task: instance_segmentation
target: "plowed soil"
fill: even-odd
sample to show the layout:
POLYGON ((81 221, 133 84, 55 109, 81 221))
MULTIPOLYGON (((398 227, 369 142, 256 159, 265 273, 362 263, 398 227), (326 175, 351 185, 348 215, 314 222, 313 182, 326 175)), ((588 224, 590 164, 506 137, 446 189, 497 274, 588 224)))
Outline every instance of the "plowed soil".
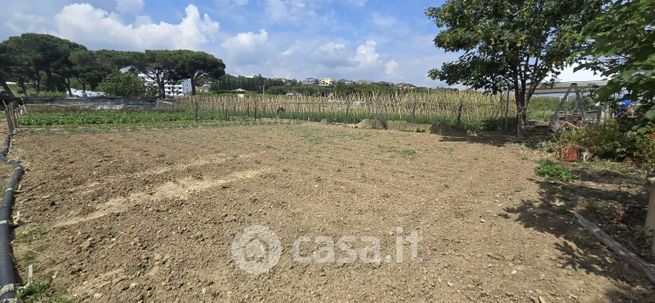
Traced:
POLYGON ((13 244, 21 276, 27 278, 26 265, 35 263, 37 277, 51 279, 53 291, 80 302, 255 302, 332 301, 547 302, 649 302, 654 290, 640 274, 615 257, 571 219, 569 215, 537 206, 544 201, 539 179, 533 175, 536 157, 533 152, 511 144, 498 144, 473 138, 452 138, 429 134, 352 129, 310 124, 87 133, 25 132, 16 137, 11 154, 27 167, 15 209, 21 212, 22 225, 13 244), (299 264, 290 255, 292 244, 298 236, 373 236, 381 239, 383 257, 393 253, 396 227, 421 233, 418 251, 421 261, 339 264, 299 264), (278 264, 267 273, 255 276, 241 270, 232 259, 231 247, 234 237, 244 228, 254 225, 266 226, 279 237, 284 249, 278 264))

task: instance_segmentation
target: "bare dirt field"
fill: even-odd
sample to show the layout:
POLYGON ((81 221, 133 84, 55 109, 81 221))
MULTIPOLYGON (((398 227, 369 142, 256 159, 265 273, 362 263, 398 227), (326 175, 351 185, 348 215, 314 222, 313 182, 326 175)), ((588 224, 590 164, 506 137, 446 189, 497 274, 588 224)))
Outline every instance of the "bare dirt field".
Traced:
POLYGON ((653 288, 641 275, 613 255, 573 221, 572 216, 539 206, 545 198, 541 181, 533 173, 536 156, 531 150, 507 143, 416 133, 352 129, 310 124, 85 133, 25 132, 16 137, 10 157, 20 159, 27 169, 15 207, 26 224, 18 228, 14 248, 21 276, 26 277, 26 264, 35 263, 38 276, 52 278, 52 291, 82 302, 173 302, 260 301, 289 302, 293 301, 544 302, 653 302, 653 288), (292 258, 292 245, 299 236, 340 238, 347 235, 378 237, 381 241, 381 263, 298 263, 292 258), (233 239, 242 229, 255 225, 266 226, 276 233, 283 247, 279 263, 266 273, 255 276, 244 271, 233 261, 231 250, 233 239), (421 237, 418 247, 419 261, 395 262, 397 227, 402 227, 405 235, 417 230, 421 237))

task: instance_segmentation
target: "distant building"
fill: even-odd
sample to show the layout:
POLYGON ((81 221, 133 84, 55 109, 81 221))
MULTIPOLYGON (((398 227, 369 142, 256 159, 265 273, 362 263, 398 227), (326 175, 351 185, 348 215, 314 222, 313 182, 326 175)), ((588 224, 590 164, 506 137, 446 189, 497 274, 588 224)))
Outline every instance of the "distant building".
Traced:
POLYGON ((371 82, 366 80, 360 80, 355 83, 362 85, 366 85, 371 84, 371 82))
POLYGON ((164 87, 165 95, 168 97, 179 97, 189 95, 192 93, 191 79, 184 79, 180 81, 171 81, 166 83, 164 87))
POLYGON ((73 97, 95 97, 104 96, 105 94, 104 92, 88 91, 80 90, 71 88, 71 93, 73 97))
POLYGON ((319 84, 321 86, 331 86, 335 84, 337 82, 332 78, 322 78, 324 79, 320 79, 319 84))
MULTIPOLYGON (((179 81, 169 81, 164 84, 164 92, 166 97, 179 97, 189 95, 192 93, 191 79, 184 79, 179 81)), ((144 81, 146 86, 157 86, 156 82, 150 78, 147 74, 143 73, 139 73, 137 76, 144 81)), ((133 68, 129 67, 126 67, 119 70, 123 73, 129 72, 133 68)))
POLYGON ((401 89, 408 90, 412 90, 418 88, 415 85, 407 83, 398 83, 396 86, 401 89))
POLYGON ((350 80, 345 79, 341 79, 337 82, 342 83, 346 85, 351 85, 355 84, 355 82, 350 80))
POLYGON ((211 87, 211 83, 206 83, 201 86, 197 86, 196 89, 197 92, 203 93, 207 93, 209 92, 211 87))
POLYGON ((245 96, 246 90, 241 88, 240 88, 233 90, 233 92, 237 93, 237 97, 240 98, 245 98, 245 96))
POLYGON ((315 85, 319 84, 319 80, 314 78, 308 78, 302 81, 303 86, 304 85, 315 85))

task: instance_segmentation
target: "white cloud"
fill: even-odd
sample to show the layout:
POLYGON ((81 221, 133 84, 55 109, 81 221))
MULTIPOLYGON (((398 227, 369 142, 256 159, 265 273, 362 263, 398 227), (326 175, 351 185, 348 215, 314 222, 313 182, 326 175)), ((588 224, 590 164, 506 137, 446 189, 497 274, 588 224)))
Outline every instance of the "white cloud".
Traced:
POLYGON ((144 1, 142 0, 116 0, 117 4, 116 8, 117 12, 125 14, 136 15, 143 11, 144 5, 144 1))
POLYGON ((391 28, 397 25, 399 21, 395 18, 391 16, 383 15, 379 13, 373 13, 372 16, 372 22, 377 26, 381 28, 391 28))
POLYGON ((5 22, 4 26, 13 32, 19 33, 24 32, 32 32, 43 31, 47 23, 47 19, 41 16, 36 15, 32 14, 27 14, 19 12, 12 12, 9 17, 9 21, 5 22))
POLYGON ((248 65, 264 63, 269 59, 271 50, 268 44, 268 32, 262 28, 258 33, 249 32, 239 33, 233 37, 227 39, 220 45, 225 50, 230 63, 242 65, 248 65))
POLYGON ((350 66, 354 63, 346 47, 343 43, 328 42, 316 48, 312 53, 310 57, 314 63, 330 68, 334 68, 342 66, 350 66))
POLYGON ((274 22, 294 22, 300 19, 311 21, 316 15, 316 3, 310 2, 312 1, 306 3, 305 0, 264 0, 265 4, 265 12, 267 17, 274 22))
POLYGON ((397 70, 399 66, 399 63, 393 59, 391 60, 385 64, 385 73, 389 75, 390 75, 394 74, 397 70))
POLYGON ((216 40, 219 32, 219 23, 213 20, 205 13, 202 17, 196 6, 189 4, 185 10, 185 16, 178 25, 164 22, 152 23, 147 17, 142 17, 134 24, 124 24, 120 18, 115 14, 96 8, 88 3, 67 5, 54 17, 56 30, 58 35, 75 41, 100 47, 123 49, 170 48, 200 49, 207 44, 216 40))
POLYGON ((364 68, 366 67, 373 66, 379 64, 379 55, 376 51, 376 47, 377 43, 374 41, 368 40, 365 44, 361 45, 357 48, 356 53, 354 60, 358 62, 360 67, 364 68))

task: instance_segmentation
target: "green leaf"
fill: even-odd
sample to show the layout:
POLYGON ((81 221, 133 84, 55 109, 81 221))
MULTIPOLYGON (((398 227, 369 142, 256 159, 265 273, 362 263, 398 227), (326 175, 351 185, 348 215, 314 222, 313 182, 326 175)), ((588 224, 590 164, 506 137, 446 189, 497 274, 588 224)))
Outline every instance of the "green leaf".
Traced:
POLYGON ((655 121, 655 108, 652 108, 645 113, 645 118, 651 121, 655 121))

